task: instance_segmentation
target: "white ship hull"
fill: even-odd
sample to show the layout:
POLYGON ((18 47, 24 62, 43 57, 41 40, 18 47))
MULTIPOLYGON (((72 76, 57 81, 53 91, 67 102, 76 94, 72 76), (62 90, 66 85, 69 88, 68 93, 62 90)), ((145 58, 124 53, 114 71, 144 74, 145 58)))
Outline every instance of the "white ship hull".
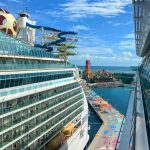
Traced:
POLYGON ((86 146, 88 142, 89 138, 88 131, 88 106, 86 98, 84 100, 84 111, 82 113, 81 120, 82 118, 81 122, 82 122, 81 128, 80 126, 78 129, 68 140, 59 150, 83 150, 86 146))

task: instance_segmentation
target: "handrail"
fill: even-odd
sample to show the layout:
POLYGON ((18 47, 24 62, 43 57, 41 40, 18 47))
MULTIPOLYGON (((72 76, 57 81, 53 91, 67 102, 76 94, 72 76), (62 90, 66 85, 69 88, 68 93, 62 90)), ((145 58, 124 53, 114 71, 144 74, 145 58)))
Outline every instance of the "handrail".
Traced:
POLYGON ((143 101, 142 94, 141 85, 139 71, 137 74, 137 91, 136 95, 137 95, 136 99, 137 103, 136 112, 136 125, 135 140, 135 149, 137 150, 146 149, 144 150, 149 150, 148 138, 147 133, 146 124, 145 115, 143 101))
POLYGON ((120 144, 119 142, 116 149, 123 150, 133 149, 138 150, 144 149, 145 150, 149 150, 148 140, 146 126, 146 122, 145 118, 143 102, 141 88, 139 73, 140 72, 137 72, 136 85, 136 87, 134 91, 132 91, 130 97, 127 112, 125 120, 125 123, 123 124, 124 128, 120 137, 120 144))

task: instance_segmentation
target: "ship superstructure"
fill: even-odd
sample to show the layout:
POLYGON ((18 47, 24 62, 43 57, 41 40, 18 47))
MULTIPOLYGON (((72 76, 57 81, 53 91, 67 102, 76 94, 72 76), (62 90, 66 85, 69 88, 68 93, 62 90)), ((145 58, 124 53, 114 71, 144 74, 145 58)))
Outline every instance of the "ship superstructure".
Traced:
MULTIPOLYGON (((82 87, 80 83, 81 81, 78 70, 75 66, 71 64, 58 54, 50 52, 46 49, 33 46, 35 39, 30 37, 35 35, 35 29, 31 30, 28 26, 27 29, 30 33, 30 35, 28 34, 29 43, 23 41, 23 33, 27 30, 25 25, 16 36, 18 39, 11 36, 1 31, 0 32, 0 150, 27 150, 54 149, 83 150, 88 141, 88 108, 86 99, 82 87), (60 136, 59 140, 54 138, 60 136)), ((27 14, 22 13, 19 17, 28 17, 27 14)), ((21 20, 25 20, 22 18, 18 18, 19 22, 18 24, 22 24, 21 20)), ((2 8, 1 11, 5 12, 2 8)))

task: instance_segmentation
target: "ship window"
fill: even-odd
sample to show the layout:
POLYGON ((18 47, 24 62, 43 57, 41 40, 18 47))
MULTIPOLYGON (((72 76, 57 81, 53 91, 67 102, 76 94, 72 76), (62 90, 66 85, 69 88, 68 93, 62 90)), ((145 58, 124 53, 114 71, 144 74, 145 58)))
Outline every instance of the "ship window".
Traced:
POLYGON ((0 83, 0 88, 4 88, 5 86, 5 80, 1 80, 0 83))
POLYGON ((2 60, 2 64, 6 64, 6 60, 2 60))

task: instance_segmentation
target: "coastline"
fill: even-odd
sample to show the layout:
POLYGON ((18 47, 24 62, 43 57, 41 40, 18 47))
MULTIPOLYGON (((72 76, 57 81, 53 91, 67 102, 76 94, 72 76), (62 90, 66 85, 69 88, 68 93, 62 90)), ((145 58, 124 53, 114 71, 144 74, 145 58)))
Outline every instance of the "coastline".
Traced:
POLYGON ((91 88, 110 88, 123 87, 129 87, 133 88, 136 86, 132 84, 125 84, 118 82, 98 82, 96 83, 88 83, 88 86, 91 88))
POLYGON ((88 86, 92 88, 95 87, 104 87, 108 88, 119 87, 124 87, 125 85, 125 84, 118 82, 99 82, 95 83, 88 83, 88 86))

